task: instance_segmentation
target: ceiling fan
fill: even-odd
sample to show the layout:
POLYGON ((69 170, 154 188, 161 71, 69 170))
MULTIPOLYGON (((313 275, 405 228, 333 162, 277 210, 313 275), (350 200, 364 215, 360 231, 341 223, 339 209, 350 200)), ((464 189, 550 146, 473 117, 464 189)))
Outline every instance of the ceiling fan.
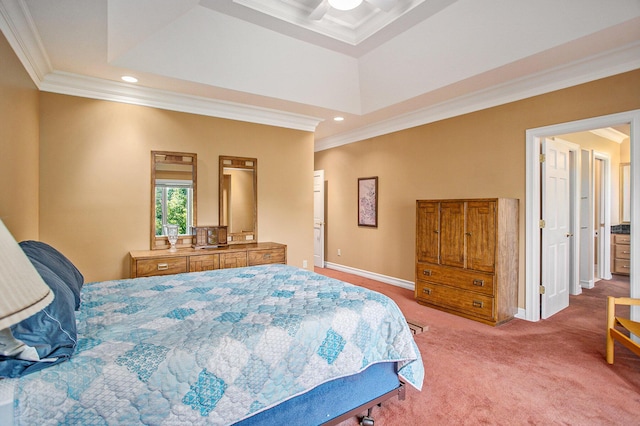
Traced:
MULTIPOLYGON (((330 7, 340 10, 349 10, 353 9, 361 4, 363 0, 322 0, 311 13, 309 16, 311 20, 320 20, 326 13, 330 7)), ((364 0, 373 6, 378 8, 387 12, 391 10, 396 4, 398 0, 364 0)))

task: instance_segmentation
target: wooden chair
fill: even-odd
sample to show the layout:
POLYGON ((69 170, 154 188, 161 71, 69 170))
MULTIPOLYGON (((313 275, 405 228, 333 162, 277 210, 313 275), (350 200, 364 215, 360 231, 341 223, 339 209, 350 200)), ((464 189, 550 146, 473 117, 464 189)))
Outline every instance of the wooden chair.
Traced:
POLYGON ((640 322, 634 321, 628 319, 615 316, 616 305, 633 305, 640 306, 640 299, 624 297, 616 298, 609 295, 607 310, 607 329, 606 352, 606 359, 609 364, 613 364, 614 360, 614 341, 618 341, 624 346, 635 354, 640 356, 640 343, 634 341, 629 337, 615 327, 620 327, 639 338, 640 338, 640 322))

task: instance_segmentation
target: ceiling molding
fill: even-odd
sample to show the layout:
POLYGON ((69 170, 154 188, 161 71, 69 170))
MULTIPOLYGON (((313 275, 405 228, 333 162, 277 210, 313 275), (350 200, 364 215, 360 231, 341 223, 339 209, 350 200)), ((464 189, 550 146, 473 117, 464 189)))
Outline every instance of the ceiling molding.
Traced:
POLYGON ((289 112, 212 99, 141 87, 133 85, 58 71, 54 71, 24 0, 10 1, 0 0, 0 29, 38 89, 49 92, 132 104, 189 113, 306 131, 315 132, 317 126, 323 119, 289 112))
POLYGON ((0 0, 0 29, 19 58, 27 72, 38 87, 44 76, 53 70, 52 66, 31 16, 26 5, 23 0, 13 1, 0 0))
POLYGON ((40 86, 40 90, 55 93, 138 105, 228 119, 300 130, 314 132, 317 126, 323 119, 304 115, 207 98, 142 87, 137 85, 117 82, 74 74, 56 71, 46 75, 40 86))
POLYGON ((433 105, 410 113, 404 114, 335 136, 316 140, 315 147, 316 152, 360 141, 367 139, 465 114, 581 84, 640 68, 640 42, 634 42, 623 47, 526 77, 510 81, 503 84, 433 105))
POLYGON ((591 130, 589 132, 606 139, 610 140, 619 144, 621 144, 624 140, 629 138, 629 136, 611 127, 606 127, 608 128, 603 128, 591 130))
POLYGON ((284 1, 276 2, 272 0, 233 0, 233 2, 289 23, 332 38, 355 47, 362 42, 422 4, 426 0, 407 0, 397 1, 396 5, 388 10, 384 11, 371 4, 365 2, 358 7, 357 11, 353 11, 349 14, 339 13, 333 16, 331 6, 320 20, 309 20, 309 16, 320 1, 313 3, 311 8, 303 2, 293 1, 284 1), (348 20, 353 16, 357 16, 356 20, 348 20))

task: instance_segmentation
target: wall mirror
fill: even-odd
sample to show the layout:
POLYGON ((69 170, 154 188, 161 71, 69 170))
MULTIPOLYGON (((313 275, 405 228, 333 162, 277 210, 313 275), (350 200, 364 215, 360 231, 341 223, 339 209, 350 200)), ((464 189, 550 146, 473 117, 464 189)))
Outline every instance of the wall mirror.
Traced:
POLYGON ((252 158, 225 156, 219 156, 219 226, 227 226, 227 236, 229 244, 237 244, 257 242, 257 158, 252 158))
POLYGON ((166 225, 178 225, 178 239, 175 247, 191 247, 192 241, 192 226, 197 225, 196 217, 197 205, 197 155, 193 153, 158 151, 151 151, 151 249, 167 249, 171 247, 167 236, 166 225))
POLYGON ((620 163, 620 209, 621 223, 630 223, 631 218, 630 211, 630 163, 620 163))

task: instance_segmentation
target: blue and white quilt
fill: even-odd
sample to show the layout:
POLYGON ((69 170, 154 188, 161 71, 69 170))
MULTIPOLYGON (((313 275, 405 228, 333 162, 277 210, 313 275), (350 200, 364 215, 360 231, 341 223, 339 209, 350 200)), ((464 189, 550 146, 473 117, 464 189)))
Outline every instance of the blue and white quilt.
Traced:
POLYGON ((79 347, 69 361, 20 378, 17 385, 14 414, 17 424, 208 424, 221 425, 234 423, 331 380, 360 372, 371 364, 388 361, 400 361, 399 377, 404 381, 421 390, 424 372, 420 354, 401 312, 392 300, 378 293, 304 270, 284 265, 264 265, 252 267, 94 283, 83 286, 81 308, 77 315, 79 347))

